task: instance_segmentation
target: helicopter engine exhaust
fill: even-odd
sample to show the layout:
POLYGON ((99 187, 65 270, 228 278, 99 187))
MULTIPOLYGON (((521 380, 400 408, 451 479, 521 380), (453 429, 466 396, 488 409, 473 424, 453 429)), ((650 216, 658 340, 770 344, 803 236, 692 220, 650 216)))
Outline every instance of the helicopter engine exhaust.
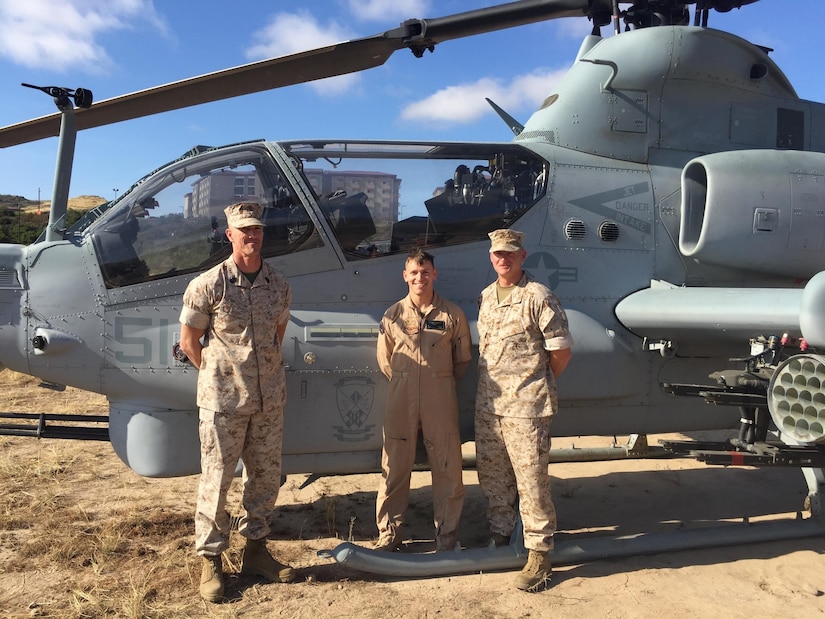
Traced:
POLYGON ((743 150, 710 154, 692 159, 683 169, 681 180, 682 197, 679 248, 682 254, 702 263, 807 279, 822 270, 825 220, 817 214, 825 210, 825 193, 822 189, 825 178, 825 153, 784 150, 743 150))

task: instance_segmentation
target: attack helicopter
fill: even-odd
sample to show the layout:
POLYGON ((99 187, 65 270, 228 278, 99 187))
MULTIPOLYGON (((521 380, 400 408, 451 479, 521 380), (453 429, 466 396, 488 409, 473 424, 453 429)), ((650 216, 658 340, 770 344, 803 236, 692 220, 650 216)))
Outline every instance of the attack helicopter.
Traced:
MULTIPOLYGON (((743 7, 757 0, 524 0, 441 18, 411 20, 378 35, 185 80, 96 103, 85 89, 41 88, 57 102, 59 113, 0 129, 2 148, 59 135, 59 156, 49 226, 36 244, 0 246, 0 366, 107 396, 106 430, 60 426, 56 415, 38 415, 35 430, 3 423, 2 432, 107 439, 123 462, 139 474, 156 478, 198 473, 196 372, 176 350, 182 294, 190 279, 229 256, 221 209, 240 199, 256 199, 265 206, 265 259, 290 278, 294 303, 283 346, 287 384, 283 472, 319 475, 377 471, 380 464, 381 422, 386 386, 375 361, 375 339, 381 313, 399 296, 395 284, 409 248, 425 247, 437 257, 440 286, 474 318, 477 293, 494 278, 488 259, 488 231, 506 226, 526 231, 527 270, 557 292, 565 306, 576 343, 574 358, 560 382, 560 410, 554 421, 554 436, 633 435, 731 428, 738 436, 722 443, 671 442, 664 447, 717 464, 801 467, 808 483, 810 519, 660 541, 655 550, 825 533, 821 502, 825 456, 825 356, 823 245, 825 241, 825 104, 802 100, 765 48, 709 26, 710 13, 743 7), (198 147, 144 176, 118 198, 93 209, 71 226, 64 226, 75 131, 378 66, 397 50, 409 49, 418 57, 451 39, 557 18, 589 19, 592 27, 568 73, 524 125, 494 105, 515 136, 512 141, 487 143, 326 139, 242 142, 222 147, 198 147), (400 218, 401 193, 414 212, 400 218)), ((364 569, 406 575, 511 567, 524 559, 516 542, 510 547, 415 557, 380 556, 347 543, 325 555, 364 569)), ((612 546, 603 540, 557 547, 555 563, 651 550, 628 539, 612 546)), ((474 382, 472 373, 459 386, 462 438, 472 441, 474 382)))

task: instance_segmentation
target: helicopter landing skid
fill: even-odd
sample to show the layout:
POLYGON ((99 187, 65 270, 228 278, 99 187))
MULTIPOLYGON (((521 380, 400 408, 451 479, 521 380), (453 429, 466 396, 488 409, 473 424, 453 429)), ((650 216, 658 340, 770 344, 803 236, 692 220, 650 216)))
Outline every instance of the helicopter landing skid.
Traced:
MULTIPOLYGON (((616 536, 584 537, 580 534, 570 535, 560 532, 556 536, 552 559, 553 565, 573 565, 604 559, 656 554, 678 551, 817 537, 825 534, 825 520, 821 499, 825 481, 825 451, 819 448, 761 442, 752 444, 749 452, 736 447, 735 440, 723 442, 697 441, 660 441, 665 451, 677 456, 691 456, 710 464, 768 466, 795 466, 801 468, 809 488, 804 507, 810 514, 805 518, 800 510, 792 517, 774 520, 752 521, 746 516, 740 521, 699 528, 616 536)), ((339 544, 335 549, 318 551, 318 557, 329 559, 356 570, 389 576, 414 578, 521 569, 527 560, 520 520, 509 545, 498 547, 491 545, 483 548, 461 549, 446 552, 424 553, 389 552, 374 550, 349 542, 339 544)))
MULTIPOLYGON (((743 522, 704 528, 629 535, 581 538, 578 534, 568 539, 557 539, 551 554, 553 565, 574 565, 603 559, 655 554, 677 551, 816 537, 825 534, 825 520, 820 516, 803 519, 799 513, 796 518, 781 521, 743 522)), ((317 557, 331 559, 353 569, 381 575, 412 578, 520 569, 526 562, 527 553, 520 539, 507 546, 467 549, 421 554, 372 550, 346 541, 333 549, 318 551, 317 557)))

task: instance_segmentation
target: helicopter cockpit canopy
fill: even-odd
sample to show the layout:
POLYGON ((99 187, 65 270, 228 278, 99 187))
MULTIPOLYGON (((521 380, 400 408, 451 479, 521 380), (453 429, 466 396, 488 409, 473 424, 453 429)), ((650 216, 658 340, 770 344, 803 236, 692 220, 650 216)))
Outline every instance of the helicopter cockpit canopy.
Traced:
POLYGON ((310 142, 291 141, 278 143, 296 162, 316 196, 323 212, 347 259, 352 260, 409 251, 412 247, 453 245, 487 239, 487 232, 511 225, 545 194, 549 166, 544 160, 520 146, 508 144, 486 144, 360 141, 310 142))
POLYGON ((270 257, 320 246, 322 242, 304 207, 264 144, 260 142, 206 152, 174 162, 148 176, 136 185, 98 221, 89 226, 107 287, 112 288, 201 271, 223 261, 232 252, 225 234, 225 206, 240 201, 257 201, 263 205, 265 230, 263 256, 270 257))
POLYGON ((262 255, 267 258, 323 247, 328 235, 318 227, 328 226, 345 260, 350 261, 409 251, 412 247, 436 247, 486 240, 488 231, 511 225, 545 194, 550 167, 541 157, 517 144, 420 143, 416 142, 255 142, 214 149, 201 147, 147 175, 120 198, 89 213, 67 232, 67 238, 91 238, 107 289, 113 289, 202 271, 226 259, 232 251, 225 234, 225 207, 239 201, 257 201, 263 206, 264 236, 262 255))

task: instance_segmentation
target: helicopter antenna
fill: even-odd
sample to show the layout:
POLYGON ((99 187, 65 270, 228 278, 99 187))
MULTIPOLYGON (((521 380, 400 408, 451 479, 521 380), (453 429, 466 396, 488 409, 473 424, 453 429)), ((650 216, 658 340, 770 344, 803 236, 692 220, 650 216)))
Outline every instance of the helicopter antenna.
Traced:
POLYGON ((524 125, 515 119, 489 98, 485 98, 485 99, 499 116, 507 125, 510 130, 517 136, 523 131, 524 125))

